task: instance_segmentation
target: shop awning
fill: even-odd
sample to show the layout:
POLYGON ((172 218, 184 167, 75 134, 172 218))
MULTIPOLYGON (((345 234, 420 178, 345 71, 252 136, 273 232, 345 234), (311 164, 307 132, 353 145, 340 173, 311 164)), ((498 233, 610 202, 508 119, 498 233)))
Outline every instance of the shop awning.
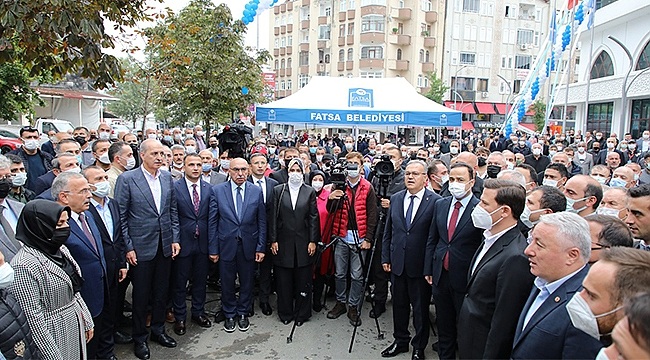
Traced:
POLYGON ((444 101, 444 106, 452 109, 456 109, 460 111, 464 114, 477 114, 477 113, 474 107, 474 103, 468 102, 458 102, 454 103, 454 101, 444 101))
POLYGON ((462 124, 462 130, 468 131, 475 130, 475 128, 472 122, 468 121, 463 121, 462 124))
POLYGON ((493 104, 491 103, 475 102, 479 114, 483 114, 488 115, 496 114, 493 104))
POLYGON ((527 116, 534 116, 535 114, 535 110, 534 112, 532 108, 533 107, 529 108, 527 112, 524 114, 527 116))
POLYGON ((495 103, 494 105, 496 106, 497 112, 498 114, 502 115, 506 115, 506 104, 504 103, 495 103))
POLYGON ((519 123, 518 125, 522 127, 524 127, 534 132, 536 131, 536 127, 535 124, 525 123, 519 123))

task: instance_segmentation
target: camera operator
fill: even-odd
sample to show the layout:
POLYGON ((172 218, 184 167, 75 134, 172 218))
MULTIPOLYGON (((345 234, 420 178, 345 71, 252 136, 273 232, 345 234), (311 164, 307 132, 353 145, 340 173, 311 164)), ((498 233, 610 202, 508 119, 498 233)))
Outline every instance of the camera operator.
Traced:
MULTIPOLYGON (((396 193, 405 189, 404 175, 404 171, 401 166, 403 161, 401 150, 396 146, 391 144, 387 144, 385 150, 386 155, 390 156, 390 161, 392 164, 394 172, 387 182, 386 194, 381 194, 381 177, 375 174, 372 179, 372 185, 377 195, 377 200, 378 226, 376 239, 382 239, 385 223, 385 219, 379 224, 379 212, 386 214, 390 205, 390 197, 396 193)), ((371 282, 374 282, 375 286, 370 298, 374 301, 374 311, 370 310, 370 318, 380 317, 386 310, 385 306, 388 293, 388 282, 390 274, 384 271, 381 262, 381 256, 374 256, 370 269, 371 282)), ((382 242, 378 241, 375 247, 376 254, 382 254, 382 242)), ((374 168, 377 169, 377 164, 374 168)))
POLYGON ((327 209, 334 218, 332 234, 339 238, 334 249, 336 303, 335 307, 327 313, 327 318, 335 319, 347 312, 351 325, 360 324, 360 318, 358 310, 363 293, 363 275, 362 252, 365 259, 365 251, 371 248, 377 223, 376 204, 376 196, 371 184, 361 176, 361 170, 363 158, 359 152, 349 152, 346 156, 347 164, 346 168, 347 174, 344 183, 345 188, 341 189, 338 179, 332 179, 335 187, 328 198, 327 209), (350 275, 351 281, 349 296, 346 296, 348 274, 350 275))

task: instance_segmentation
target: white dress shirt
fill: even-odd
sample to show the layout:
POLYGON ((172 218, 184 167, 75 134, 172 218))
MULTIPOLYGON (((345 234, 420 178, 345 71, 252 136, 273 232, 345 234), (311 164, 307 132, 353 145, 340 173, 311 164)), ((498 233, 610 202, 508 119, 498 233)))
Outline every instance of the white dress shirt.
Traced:
POLYGON ((482 259, 492 246, 500 237, 508 231, 517 226, 517 222, 516 224, 496 234, 492 234, 489 230, 484 231, 484 235, 485 239, 481 249, 479 253, 476 258, 476 260, 472 267, 472 275, 473 275, 478 265, 482 259))
POLYGON ((264 202, 266 203, 267 196, 266 191, 266 179, 263 175, 261 179, 257 179, 255 176, 251 176, 251 181, 252 179, 253 184, 261 188, 263 195, 264 202))
POLYGON ((156 208, 159 214, 161 210, 161 203, 162 193, 160 179, 160 172, 158 169, 155 174, 149 173, 142 165, 141 168, 143 172, 146 180, 151 191, 156 208))
POLYGON ((17 222, 18 218, 14 212, 8 204, 6 200, 0 204, 0 205, 2 212, 2 214, 7 221, 10 225, 15 234, 16 230, 17 222))
POLYGON ((241 216, 240 215, 239 211, 241 210, 237 208, 237 192, 238 192, 237 188, 241 186, 241 190, 242 204, 243 204, 245 197, 246 184, 245 182, 241 185, 237 185, 234 181, 230 181, 231 185, 231 190, 233 198, 234 205, 236 213, 237 216, 241 216))
POLYGON ((415 198, 413 200, 413 207, 411 217, 411 219, 409 219, 409 223, 411 223, 415 216, 423 198, 425 191, 425 187, 415 194, 411 194, 408 190, 405 193, 404 206, 403 213, 406 220, 406 215, 409 207, 412 195, 415 195, 415 198))
POLYGON ((192 204, 194 200, 193 196, 193 192, 194 190, 193 185, 196 185, 196 190, 198 194, 199 201, 200 203, 201 195, 200 182, 198 179, 195 183, 190 181, 186 176, 185 178, 186 186, 187 186, 192 204))
POLYGON ((447 219, 447 223, 448 227, 451 219, 451 218, 455 205, 456 202, 460 201, 461 205, 459 209, 459 211, 457 221, 460 221, 464 212, 468 205, 473 195, 470 188, 470 190, 465 197, 459 200, 456 199, 452 197, 452 199, 448 213, 447 219))

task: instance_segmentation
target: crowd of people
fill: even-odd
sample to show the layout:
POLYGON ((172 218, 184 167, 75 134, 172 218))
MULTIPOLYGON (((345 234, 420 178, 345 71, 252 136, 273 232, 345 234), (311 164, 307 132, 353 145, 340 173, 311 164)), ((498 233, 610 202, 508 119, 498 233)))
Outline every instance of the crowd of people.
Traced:
POLYGON ((105 123, 94 129, 76 127, 72 133, 52 133, 43 145, 37 130, 26 125, 19 132, 24 145, 0 158, 0 327, 0 351, 5 358, 116 359, 115 344, 132 344, 135 357, 150 358, 149 342, 175 348, 178 342, 166 332, 166 321, 178 337, 186 333, 188 320, 205 329, 222 322, 225 333, 248 330, 256 305, 265 317, 275 314, 282 323, 303 326, 315 312, 325 311, 328 320, 346 316, 350 326, 361 326, 365 301, 368 318, 379 318, 392 306, 393 344, 376 355, 389 358, 410 351, 412 359, 422 359, 430 339, 430 314, 434 314, 438 341, 432 345, 440 359, 515 358, 650 359, 650 130, 640 136, 571 132, 551 136, 476 132, 460 139, 425 137, 425 146, 414 148, 393 137, 382 142, 372 137, 269 134, 265 131, 250 140, 245 150, 220 146, 216 131, 206 135, 201 126, 116 134, 105 123), (219 288, 221 305, 213 318, 206 310, 206 287, 219 288), (125 312, 131 312, 131 327, 122 327, 125 312), (129 285, 133 297, 125 299, 129 285))

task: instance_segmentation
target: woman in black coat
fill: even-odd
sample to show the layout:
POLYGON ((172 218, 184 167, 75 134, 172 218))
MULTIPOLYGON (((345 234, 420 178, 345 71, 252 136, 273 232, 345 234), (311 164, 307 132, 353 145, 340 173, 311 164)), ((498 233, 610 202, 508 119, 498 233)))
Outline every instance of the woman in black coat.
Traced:
POLYGON ((291 160, 287 166, 289 179, 287 184, 278 185, 273 189, 274 214, 269 221, 269 231, 278 299, 278 313, 282 322, 287 324, 295 319, 298 326, 311 317, 311 307, 312 267, 316 250, 316 245, 320 240, 320 225, 315 192, 313 188, 304 184, 304 167, 302 161, 296 158, 291 160))

